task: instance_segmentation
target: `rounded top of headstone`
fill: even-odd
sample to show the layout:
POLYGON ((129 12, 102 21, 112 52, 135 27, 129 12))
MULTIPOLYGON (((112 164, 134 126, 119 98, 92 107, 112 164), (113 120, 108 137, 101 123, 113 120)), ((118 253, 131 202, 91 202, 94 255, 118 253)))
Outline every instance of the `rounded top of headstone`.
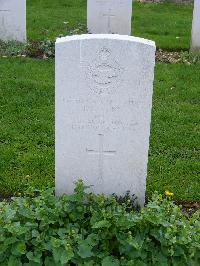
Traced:
POLYGON ((101 40, 121 40, 133 42, 148 45, 154 47, 155 47, 155 42, 153 41, 138 37, 130 36, 126 35, 112 34, 84 34, 80 35, 75 35, 58 38, 57 37, 56 44, 61 43, 73 41, 90 40, 100 39, 101 40))

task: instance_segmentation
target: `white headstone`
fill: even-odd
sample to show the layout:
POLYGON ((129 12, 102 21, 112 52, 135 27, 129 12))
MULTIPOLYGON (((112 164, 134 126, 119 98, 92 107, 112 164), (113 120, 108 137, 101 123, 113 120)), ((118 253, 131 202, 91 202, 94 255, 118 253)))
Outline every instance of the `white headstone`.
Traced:
POLYGON ((0 40, 6 41, 10 41, 14 40, 22 42, 26 42, 26 0, 0 0, 0 40))
POLYGON ((144 204, 146 181, 149 143, 152 97, 155 56, 155 46, 154 42, 139 38, 120 35, 101 34, 97 35, 85 35, 68 37, 57 39, 56 46, 56 146, 56 194, 71 193, 74 188, 74 182, 81 177, 87 185, 92 185, 91 190, 97 193, 124 195, 129 190, 137 196, 139 204, 144 204))
POLYGON ((87 0, 87 25, 89 33, 98 34, 114 34, 131 35, 131 27, 132 5, 132 0, 87 0))
POLYGON ((200 51, 200 0, 195 0, 194 3, 193 19, 192 28, 192 34, 191 47, 191 51, 200 51))

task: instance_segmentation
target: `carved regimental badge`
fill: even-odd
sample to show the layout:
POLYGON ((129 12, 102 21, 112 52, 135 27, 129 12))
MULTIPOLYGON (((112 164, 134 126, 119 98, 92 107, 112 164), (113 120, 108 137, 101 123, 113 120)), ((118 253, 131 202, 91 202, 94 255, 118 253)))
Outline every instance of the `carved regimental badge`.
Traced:
POLYGON ((104 47, 104 48, 97 52, 97 58, 88 66, 87 73, 87 79, 89 83, 90 88, 96 93, 99 94, 110 93, 115 89, 117 88, 121 80, 121 74, 122 70, 120 66, 113 57, 111 51, 108 49, 104 47))

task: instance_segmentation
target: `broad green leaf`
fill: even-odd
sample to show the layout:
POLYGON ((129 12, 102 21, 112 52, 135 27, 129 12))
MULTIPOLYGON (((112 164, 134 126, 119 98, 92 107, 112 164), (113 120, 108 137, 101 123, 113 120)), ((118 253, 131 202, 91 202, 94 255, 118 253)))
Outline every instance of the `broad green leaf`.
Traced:
POLYGON ((108 222, 109 221, 103 220, 101 221, 100 221, 96 223, 91 227, 96 229, 100 228, 108 228, 112 225, 108 222))
POLYGON ((41 263, 41 255, 43 254, 39 253, 36 253, 36 254, 30 251, 30 253, 29 251, 26 255, 30 262, 33 262, 39 264, 41 263))
POLYGON ((93 247, 85 243, 82 244, 80 244, 78 250, 78 255, 82 258, 88 258, 93 256, 92 248, 93 247))
POLYGON ((66 263, 67 263, 73 258, 74 254, 72 250, 70 249, 66 250, 63 250, 61 254, 60 255, 60 259, 61 265, 66 265, 66 263))
POLYGON ((102 262, 102 266, 119 266, 120 265, 119 260, 112 257, 110 256, 108 256, 104 258, 102 262))
POLYGON ((26 252, 26 246, 24 242, 20 242, 15 245, 15 249, 18 255, 19 254, 25 254, 26 252))
POLYGON ((10 256, 8 261, 8 265, 6 266, 21 266, 22 264, 19 259, 18 259, 14 256, 10 256))
POLYGON ((47 257, 45 259, 44 265, 47 266, 55 266, 55 262, 54 262, 53 258, 47 257))

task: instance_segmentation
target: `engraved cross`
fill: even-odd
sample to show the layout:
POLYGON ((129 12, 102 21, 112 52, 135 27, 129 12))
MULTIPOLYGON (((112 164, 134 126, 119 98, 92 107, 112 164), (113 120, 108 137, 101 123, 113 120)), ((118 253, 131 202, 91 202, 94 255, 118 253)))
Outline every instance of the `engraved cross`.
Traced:
POLYGON ((97 0, 96 3, 100 4, 104 5, 102 4, 107 4, 109 2, 106 0, 97 0))
POLYGON ((103 181, 103 174, 104 160, 104 156, 112 156, 116 154, 116 151, 112 150, 104 150, 104 144, 103 142, 104 138, 103 134, 99 134, 99 146, 98 150, 96 150, 86 149, 87 153, 93 155, 98 155, 98 160, 99 160, 98 164, 99 170, 99 180, 103 181))
MULTIPOLYGON (((0 13, 6 12, 10 12, 10 10, 4 9, 0 9, 0 13)), ((1 18, 2 22, 1 21, 2 25, 3 26, 4 26, 4 22, 5 24, 4 19, 4 14, 1 18)))
POLYGON ((5 10, 7 9, 3 10, 0 9, 0 12, 10 12, 10 10, 5 10))
POLYGON ((109 33, 113 33, 111 31, 111 19, 115 17, 115 16, 113 13, 112 15, 111 8, 109 8, 108 13, 109 14, 103 14, 104 17, 107 17, 108 21, 107 20, 108 31, 109 33))

